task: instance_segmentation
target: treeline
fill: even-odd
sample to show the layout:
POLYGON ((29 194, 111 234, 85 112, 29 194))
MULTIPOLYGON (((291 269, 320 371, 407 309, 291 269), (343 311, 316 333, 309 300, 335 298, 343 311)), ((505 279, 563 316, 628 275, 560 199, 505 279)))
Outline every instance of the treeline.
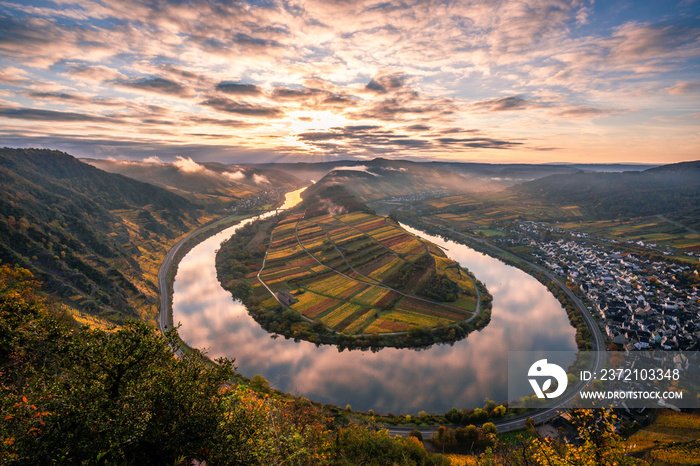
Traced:
POLYGON ((233 360, 223 358, 211 365, 198 351, 184 352, 176 358, 178 340, 174 329, 163 336, 142 322, 128 321, 116 332, 107 332, 77 326, 51 302, 39 295, 32 274, 25 269, 2 266, 0 270, 0 464, 179 464, 197 461, 209 464, 256 465, 324 465, 388 464, 427 465, 450 464, 448 459, 429 453, 416 438, 391 438, 386 431, 376 431, 363 428, 335 415, 334 411, 301 399, 284 397, 253 383, 250 387, 229 384, 234 374, 233 360))
POLYGON ((493 447, 496 443, 497 427, 492 423, 485 423, 480 427, 471 424, 464 427, 452 428, 440 426, 431 440, 437 446, 449 451, 453 450, 462 451, 468 451, 483 450, 489 447, 493 447))
MULTIPOLYGON (((611 410, 602 409, 598 410, 573 410, 568 413, 570 421, 570 429, 574 431, 576 440, 571 442, 573 435, 565 436, 561 434, 555 437, 541 435, 535 428, 533 419, 526 419, 526 433, 511 436, 508 440, 497 439, 492 447, 487 447, 485 451, 477 456, 472 455, 470 465, 487 466, 581 465, 612 466, 629 466, 649 463, 627 455, 628 447, 623 440, 619 432, 620 420, 611 410)), ((453 441, 452 446, 457 444, 457 430, 453 432, 454 438, 446 431, 441 435, 447 441, 453 441)), ((476 436, 474 430, 470 428, 470 437, 476 436)), ((469 445, 462 439, 462 444, 469 450, 469 445)), ((459 437, 464 439, 465 432, 461 432, 459 437)))

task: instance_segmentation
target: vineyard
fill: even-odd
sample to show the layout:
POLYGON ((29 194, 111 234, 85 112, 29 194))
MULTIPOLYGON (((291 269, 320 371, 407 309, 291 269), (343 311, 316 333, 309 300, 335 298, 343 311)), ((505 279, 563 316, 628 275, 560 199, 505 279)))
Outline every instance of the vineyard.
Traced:
MULTIPOLYGON (((390 219, 367 212, 355 212, 340 214, 324 213, 307 218, 308 213, 286 214, 272 229, 264 266, 258 277, 274 293, 287 291, 294 299, 287 306, 305 318, 321 324, 334 332, 355 335, 408 331, 413 328, 433 327, 471 320, 477 310, 477 293, 474 282, 467 271, 445 256, 438 247, 407 232, 390 219), (447 283, 452 293, 447 294, 439 292, 447 283), (426 295, 424 291, 437 290, 426 295)), ((262 305, 269 308, 278 305, 277 300, 271 300, 269 292, 261 297, 262 305)), ((255 293, 265 293, 266 289, 254 285, 255 293)))
POLYGON ((630 454, 643 458, 642 464, 669 465, 697 465, 700 457, 700 418, 696 414, 675 412, 670 410, 662 410, 655 421, 650 425, 636 432, 626 440, 626 446, 630 454))

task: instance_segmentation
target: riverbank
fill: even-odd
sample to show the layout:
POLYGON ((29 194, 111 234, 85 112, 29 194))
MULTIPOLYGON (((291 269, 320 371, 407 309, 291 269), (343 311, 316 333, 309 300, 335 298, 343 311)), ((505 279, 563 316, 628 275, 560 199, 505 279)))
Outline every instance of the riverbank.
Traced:
POLYGON ((378 215, 343 192, 333 191, 308 196, 299 207, 284 214, 247 225, 222 244, 216 258, 217 277, 222 286, 243 302, 254 319, 269 332, 299 341, 333 345, 340 349, 379 350, 386 347, 424 349, 436 344, 452 343, 487 325, 491 314, 491 297, 485 286, 466 268, 451 259, 437 246, 406 231, 393 219, 378 215), (333 205, 333 212, 325 210, 327 205, 333 205))
POLYGON ((509 251, 505 250, 486 241, 433 222, 413 216, 402 216, 402 220, 414 227, 432 234, 448 238, 491 256, 507 264, 522 270, 542 283, 557 298, 564 308, 571 324, 576 330, 576 341, 579 351, 605 351, 605 340, 595 320, 579 297, 556 276, 531 262, 509 251))

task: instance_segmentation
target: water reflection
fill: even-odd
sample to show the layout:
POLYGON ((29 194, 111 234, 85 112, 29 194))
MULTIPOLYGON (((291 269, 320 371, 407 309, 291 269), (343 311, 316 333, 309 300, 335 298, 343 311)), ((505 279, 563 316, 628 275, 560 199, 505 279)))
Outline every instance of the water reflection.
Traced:
POLYGON ((274 339, 249 316, 244 306, 219 286, 214 265, 214 255, 221 242, 235 231, 238 227, 233 227, 198 245, 181 262, 174 286, 173 311, 175 321, 183 323, 179 333, 189 345, 206 349, 210 357, 226 356, 235 358, 238 371, 247 376, 263 374, 275 388, 322 402, 343 406, 350 403, 354 409, 399 413, 416 413, 420 410, 439 413, 454 407, 473 407, 481 405, 486 397, 501 401, 507 398, 507 355, 509 350, 575 350, 574 332, 559 302, 536 280, 523 272, 461 245, 422 233, 420 235, 446 248, 448 255, 473 271, 494 295, 492 319, 486 328, 451 346, 440 345, 421 351, 386 348, 376 353, 355 351, 339 353, 335 347, 319 347, 307 342, 296 343, 282 338, 274 339))

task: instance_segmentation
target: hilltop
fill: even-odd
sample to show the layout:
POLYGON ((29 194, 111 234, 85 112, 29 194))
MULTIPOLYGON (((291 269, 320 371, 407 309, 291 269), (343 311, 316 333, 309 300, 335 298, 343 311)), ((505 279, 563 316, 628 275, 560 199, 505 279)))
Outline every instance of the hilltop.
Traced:
POLYGON ((505 187, 551 175, 562 174, 570 174, 584 172, 603 172, 640 171, 650 167, 649 165, 621 164, 536 164, 460 162, 433 161, 429 162, 413 161, 397 159, 387 159, 379 157, 370 161, 346 160, 315 162, 248 163, 231 165, 227 165, 228 169, 248 168, 281 170, 298 178, 308 180, 320 180, 331 171, 346 168, 355 169, 383 164, 389 166, 393 164, 401 165, 405 168, 414 167, 422 167, 460 174, 466 178, 500 187, 505 187))

